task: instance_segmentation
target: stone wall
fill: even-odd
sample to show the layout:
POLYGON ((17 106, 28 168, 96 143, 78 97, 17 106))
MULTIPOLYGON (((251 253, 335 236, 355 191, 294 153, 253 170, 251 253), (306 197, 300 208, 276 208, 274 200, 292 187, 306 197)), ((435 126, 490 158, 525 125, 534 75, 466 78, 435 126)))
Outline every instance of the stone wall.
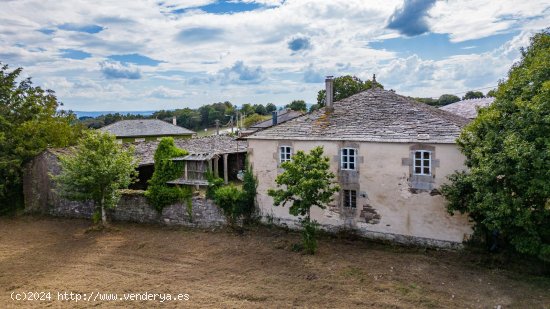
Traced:
MULTIPOLYGON (((58 196, 55 191, 55 185, 50 176, 59 174, 60 170, 58 156, 62 154, 62 150, 49 149, 40 154, 26 166, 24 177, 25 212, 47 214, 60 217, 79 218, 91 218, 94 210, 94 203, 69 201, 58 196)), ((147 201, 143 194, 124 194, 115 209, 110 210, 109 216, 111 220, 144 223, 154 223, 170 225, 180 225, 194 227, 215 227, 225 225, 226 220, 219 208, 210 200, 198 194, 192 198, 191 217, 188 213, 187 203, 179 203, 165 207, 161 213, 154 209, 147 201)))
MULTIPOLYGON (((165 207, 161 213, 154 209, 147 201, 143 195, 131 194, 127 195, 123 195, 116 208, 109 210, 109 218, 114 221, 121 221, 143 223, 150 223, 170 225, 176 225, 205 228, 222 226, 226 223, 225 218, 217 206, 211 200, 198 196, 192 197, 192 203, 191 216, 189 216, 187 203, 179 203, 165 207)), ((94 208, 93 203, 76 202, 63 199, 59 199, 57 202, 50 206, 48 214, 59 217, 80 218, 91 218, 94 208)))

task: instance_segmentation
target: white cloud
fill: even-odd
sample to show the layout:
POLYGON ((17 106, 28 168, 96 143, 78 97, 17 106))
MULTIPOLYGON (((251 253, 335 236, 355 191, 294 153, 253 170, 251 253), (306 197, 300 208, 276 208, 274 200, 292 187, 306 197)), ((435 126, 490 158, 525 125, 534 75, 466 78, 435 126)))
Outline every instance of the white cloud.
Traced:
POLYGON ((420 95, 435 95, 442 92, 456 92, 491 83, 503 77, 517 55, 517 48, 525 44, 529 32, 546 27, 550 11, 547 1, 438 1, 427 13, 427 23, 431 31, 448 34, 456 42, 488 36, 503 32, 523 31, 500 49, 486 53, 451 57, 439 60, 423 59, 409 52, 406 56, 369 47, 368 42, 399 37, 397 32, 386 28, 389 17, 402 4, 401 0, 376 1, 353 0, 318 1, 314 0, 234 0, 239 2, 264 4, 261 10, 217 15, 200 11, 200 5, 213 4, 215 0, 153 0, 147 1, 27 0, 3 3, 0 13, 0 59, 14 66, 24 66, 25 72, 41 82, 48 82, 68 106, 78 107, 85 103, 87 107, 120 104, 117 109, 135 109, 139 105, 125 101, 137 97, 149 97, 153 101, 140 107, 149 109, 153 106, 168 108, 180 106, 182 98, 196 105, 214 101, 233 100, 237 103, 271 101, 282 104, 292 99, 303 99, 314 103, 317 90, 323 87, 322 83, 306 83, 321 80, 324 75, 354 74, 362 78, 369 78, 376 72, 379 81, 402 93, 420 95), (134 66, 106 60, 109 55, 134 53, 162 61, 157 67, 134 66), (62 24, 97 25, 105 29, 94 34, 57 29, 62 24), (76 49, 93 55, 85 60, 63 59, 59 49, 76 49), (289 43, 297 38, 303 38, 295 48, 301 52, 289 50, 289 43), (85 91, 84 81, 96 86, 85 91), (93 93, 88 100, 82 100, 86 92, 93 93), (173 14, 174 10, 189 10, 183 14, 173 14), (105 79, 116 76, 135 79, 105 79))

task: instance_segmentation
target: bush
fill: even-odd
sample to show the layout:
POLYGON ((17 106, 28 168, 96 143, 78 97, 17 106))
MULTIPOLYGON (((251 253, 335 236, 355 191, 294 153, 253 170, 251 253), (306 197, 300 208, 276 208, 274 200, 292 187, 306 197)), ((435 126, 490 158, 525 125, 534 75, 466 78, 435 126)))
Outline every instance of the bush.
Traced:
POLYGON ((181 177, 183 173, 183 165, 177 162, 171 161, 172 158, 184 156, 189 153, 182 149, 176 148, 173 138, 163 138, 160 142, 154 156, 155 164, 155 169, 152 177, 149 181, 149 186, 145 194, 150 203, 160 212, 163 208, 174 203, 183 201, 192 194, 190 188, 173 187, 168 185, 167 182, 181 177))
POLYGON ((302 229, 301 233, 302 235, 302 242, 305 253, 310 254, 315 254, 318 246, 317 241, 317 236, 319 229, 319 224, 315 220, 311 221, 302 219, 301 221, 302 229))
POLYGON ((214 196, 214 200, 216 203, 222 210, 227 219, 230 226, 235 226, 238 220, 242 215, 244 211, 245 199, 245 195, 243 191, 232 185, 221 187, 216 190, 214 196))
POLYGON ((250 222, 253 218, 256 212, 257 179, 253 174, 252 168, 247 164, 247 168, 244 174, 243 183, 243 195, 244 207, 242 215, 245 222, 246 223, 250 222))
POLYGON ((216 190, 224 185, 224 180, 221 178, 217 177, 210 173, 207 173, 206 177, 208 181, 208 184, 206 193, 206 197, 212 199, 214 199, 216 190))

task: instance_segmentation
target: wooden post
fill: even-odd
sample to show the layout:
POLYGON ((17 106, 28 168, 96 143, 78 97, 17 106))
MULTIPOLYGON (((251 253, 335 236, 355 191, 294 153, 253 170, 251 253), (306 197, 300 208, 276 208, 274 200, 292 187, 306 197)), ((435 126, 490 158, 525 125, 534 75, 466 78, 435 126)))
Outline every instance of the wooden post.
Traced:
POLYGON ((187 181, 188 178, 188 174, 187 161, 184 161, 185 165, 184 166, 184 177, 187 181))
POLYGON ((219 177, 219 157, 216 156, 214 159, 214 175, 215 177, 219 177))
POLYGON ((223 154, 224 166, 224 183, 227 184, 228 184, 228 154, 223 154))
POLYGON ((212 168, 213 164, 212 159, 210 160, 208 160, 208 172, 211 173, 212 173, 212 168))

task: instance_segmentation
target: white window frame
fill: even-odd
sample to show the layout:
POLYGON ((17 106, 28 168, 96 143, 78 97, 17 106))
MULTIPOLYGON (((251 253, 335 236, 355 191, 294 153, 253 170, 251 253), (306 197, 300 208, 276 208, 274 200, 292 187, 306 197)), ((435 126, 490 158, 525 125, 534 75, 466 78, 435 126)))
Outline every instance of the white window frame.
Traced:
POLYGON ((422 150, 415 150, 413 156, 413 174, 416 175, 424 175, 428 176, 432 175, 432 151, 422 150), (420 153, 420 159, 417 159, 417 154, 420 153), (428 154, 428 158, 423 158, 426 153, 428 154), (428 173, 425 173, 425 168, 428 168, 428 173), (420 168, 420 173, 417 172, 417 168, 420 168), (417 160, 420 161, 420 165, 418 165, 417 160))
POLYGON ((343 205, 345 208, 349 208, 353 209, 357 208, 357 191, 355 190, 348 190, 344 189, 343 192, 343 205))
POLYGON ((290 146, 280 146, 279 149, 279 163, 283 163, 289 161, 291 161, 292 157, 292 147, 290 146))
POLYGON ((357 170, 357 149, 355 148, 342 148, 340 152, 341 169, 344 170, 357 170), (353 151, 353 154, 350 154, 350 151, 353 151), (349 167, 353 164, 353 168, 349 167))

